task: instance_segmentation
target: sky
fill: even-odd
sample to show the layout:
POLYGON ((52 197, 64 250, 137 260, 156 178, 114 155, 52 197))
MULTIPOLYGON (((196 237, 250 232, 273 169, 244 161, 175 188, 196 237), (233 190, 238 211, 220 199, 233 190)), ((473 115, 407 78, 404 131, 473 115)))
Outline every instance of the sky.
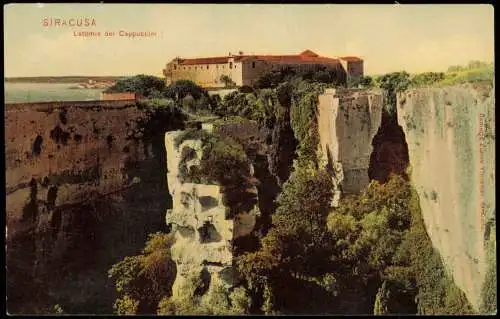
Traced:
POLYGON ((314 5, 196 4, 33 4, 9 4, 4 6, 4 68, 6 77, 28 76, 97 75, 123 75, 148 74, 161 76, 166 63, 177 56, 184 57, 222 56, 240 51, 246 54, 296 54, 309 49, 322 56, 360 56, 364 61, 365 74, 377 74, 405 70, 411 73, 430 71, 445 71, 449 65, 464 64, 471 60, 494 61, 494 6, 484 4, 470 5, 348 5, 318 4, 314 5), (78 20, 84 18, 95 21, 95 26, 43 26, 44 19, 78 20), (120 32, 156 32, 156 36, 129 37, 120 36, 120 32), (76 36, 81 32, 101 32, 100 36, 76 36), (104 32, 115 32, 114 36, 105 36, 104 32))

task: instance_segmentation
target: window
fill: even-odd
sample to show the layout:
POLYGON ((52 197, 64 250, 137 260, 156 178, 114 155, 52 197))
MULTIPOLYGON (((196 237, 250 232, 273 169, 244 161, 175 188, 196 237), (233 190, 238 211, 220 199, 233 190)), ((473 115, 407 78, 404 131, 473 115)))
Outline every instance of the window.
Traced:
POLYGON ((233 63, 231 62, 229 62, 229 68, 232 69, 233 67, 233 63))
POLYGON ((252 68, 255 68, 255 62, 252 62, 252 68))
POLYGON ((207 69, 209 69, 209 65, 207 65, 207 69))
POLYGON ((174 70, 177 70, 177 67, 178 66, 174 65, 174 70))

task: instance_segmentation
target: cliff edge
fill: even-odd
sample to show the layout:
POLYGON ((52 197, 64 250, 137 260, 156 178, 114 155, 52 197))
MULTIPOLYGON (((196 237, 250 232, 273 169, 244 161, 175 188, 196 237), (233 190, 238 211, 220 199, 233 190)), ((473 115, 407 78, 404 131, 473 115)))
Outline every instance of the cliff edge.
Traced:
POLYGON ((468 85, 443 88, 426 88, 412 89, 398 95, 397 103, 398 123, 403 128, 408 146, 411 180, 418 193, 425 225, 434 246, 440 253, 444 262, 455 282, 466 294, 469 300, 476 309, 480 309, 482 285, 484 281, 487 265, 486 245, 490 236, 494 236, 495 214, 495 152, 494 119, 495 113, 494 98, 494 90, 482 93, 468 85))

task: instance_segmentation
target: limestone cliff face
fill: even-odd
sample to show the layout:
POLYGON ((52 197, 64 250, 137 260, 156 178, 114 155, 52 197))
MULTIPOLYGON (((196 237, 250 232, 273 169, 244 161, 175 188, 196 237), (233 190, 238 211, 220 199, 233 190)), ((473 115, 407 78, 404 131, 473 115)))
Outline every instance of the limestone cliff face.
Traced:
POLYGON ((380 126, 383 103, 383 98, 381 94, 376 92, 356 91, 338 92, 333 89, 327 89, 324 94, 319 96, 318 113, 318 124, 321 152, 334 174, 337 187, 334 203, 338 201, 341 192, 358 192, 369 183, 368 171, 370 163, 370 156, 372 152, 372 141, 380 126))
POLYGON ((183 131, 166 132, 165 139, 165 145, 167 153, 168 183, 169 191, 173 200, 173 208, 167 212, 166 222, 171 225, 176 239, 175 244, 171 247, 172 259, 177 265, 177 275, 172 289, 174 298, 182 298, 183 289, 192 274, 203 276, 211 286, 215 282, 227 288, 234 286, 236 277, 233 272, 233 257, 232 240, 238 237, 248 235, 254 228, 258 211, 257 205, 249 211, 242 211, 237 213, 234 218, 227 218, 226 213, 229 209, 224 203, 220 185, 213 185, 189 183, 181 183, 179 176, 179 167, 182 151, 186 146, 196 151, 196 156, 186 163, 188 167, 199 164, 202 154, 202 145, 200 140, 186 140, 176 147, 175 138, 180 135, 183 131))
POLYGON ((486 94, 480 93, 470 86, 457 86, 446 88, 413 89, 399 95, 397 107, 399 125, 403 128, 408 146, 411 169, 411 180, 418 193, 424 221, 433 244, 440 253, 456 284, 464 291, 471 302, 477 309, 480 303, 480 292, 485 273, 486 261, 485 244, 492 232, 489 228, 495 217, 495 158, 494 115, 495 111, 494 98, 494 89, 486 94))
POLYGON ((142 112, 135 106, 135 102, 115 101, 91 101, 89 102, 56 102, 7 105, 5 114, 6 150, 6 182, 7 222, 10 227, 9 234, 13 234, 23 214, 23 206, 35 195, 41 218, 52 207, 82 202, 93 192, 105 194, 121 189, 134 182, 134 178, 125 173, 127 164, 136 162, 151 156, 151 151, 140 142, 129 139, 135 127, 135 121, 143 116, 142 112))

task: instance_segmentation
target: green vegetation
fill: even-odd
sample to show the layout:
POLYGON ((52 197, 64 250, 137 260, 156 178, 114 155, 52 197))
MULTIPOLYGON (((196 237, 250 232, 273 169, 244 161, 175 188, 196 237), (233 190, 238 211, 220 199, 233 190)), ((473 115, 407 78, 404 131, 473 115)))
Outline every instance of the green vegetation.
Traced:
POLYGON ((355 303, 358 312, 371 308, 376 313, 469 314, 473 312, 463 293, 458 289, 445 271, 439 255, 432 246, 424 227, 415 191, 411 189, 410 184, 399 176, 393 176, 385 185, 373 181, 361 195, 343 198, 339 207, 329 213, 329 177, 320 171, 308 170, 299 167, 295 170, 279 198, 277 211, 273 218, 273 226, 267 235, 261 240, 262 246, 258 251, 247 253, 238 258, 237 264, 248 285, 256 295, 266 296, 261 305, 263 311, 287 313, 297 311, 296 307, 305 311, 321 311, 317 304, 312 308, 313 300, 299 298, 305 294, 304 287, 295 289, 296 296, 292 296, 278 283, 287 282, 287 288, 294 287, 295 283, 306 280, 320 291, 316 296, 316 303, 322 298, 326 298, 326 312, 336 312, 355 303), (322 283, 327 275, 334 279, 329 286, 322 283), (301 300, 301 305, 292 305, 285 299, 301 300))
POLYGON ((415 87, 426 85, 431 85, 441 81, 445 79, 445 73, 441 72, 426 72, 424 73, 416 74, 411 77, 411 82, 412 86, 417 86, 415 87))
POLYGON ((486 250, 487 266, 485 278, 481 290, 481 303, 479 311, 485 314, 495 314, 497 311, 497 275, 496 252, 496 226, 494 220, 490 226, 491 234, 490 232, 489 237, 486 242, 486 250))
POLYGON ((204 94, 204 90, 193 82, 188 80, 178 80, 169 86, 164 89, 165 95, 168 99, 169 98, 177 100, 181 100, 189 95, 196 100, 197 100, 204 94))
POLYGON ((326 67, 322 67, 315 71, 304 71, 296 70, 291 67, 286 67, 281 70, 272 71, 264 74, 255 82, 255 87, 259 89, 271 88, 275 88, 283 83, 292 81, 295 79, 301 79, 308 82, 311 82, 327 84, 335 86, 345 86, 345 75, 339 74, 338 71, 326 67))
MULTIPOLYGON (((185 174, 180 177, 185 181, 189 181, 198 183, 228 185, 232 183, 237 179, 244 176, 249 176, 248 167, 248 163, 242 146, 231 139, 206 132, 202 133, 197 133, 204 130, 195 131, 193 130, 188 130, 177 138, 176 143, 186 139, 201 139, 202 143, 203 154, 199 166, 194 166, 188 171, 180 171, 185 174)), ((184 161, 180 161, 182 166, 184 161)))
POLYGON ((134 92, 141 97, 148 98, 160 98, 165 86, 164 81, 160 78, 154 76, 144 75, 136 75, 136 76, 123 79, 117 81, 112 87, 109 88, 104 92, 109 93, 134 92))
MULTIPOLYGON (((290 69, 268 73, 259 79, 255 89, 245 88, 229 94, 221 101, 190 81, 177 81, 166 88, 162 79, 141 75, 119 81, 109 92, 134 92, 149 99, 139 101, 137 106, 145 111, 146 117, 138 122, 137 129, 129 134, 129 138, 150 142, 162 149, 164 133, 174 127, 181 128, 188 117, 201 118, 209 113, 218 116, 212 123, 256 121, 268 133, 269 167, 284 165, 280 157, 289 150, 294 155, 289 176, 284 174, 275 210, 270 218, 269 227, 260 229, 254 235, 256 244, 236 256, 235 263, 242 280, 241 286, 228 290, 215 281, 208 286, 199 273, 193 272, 179 287, 179 296, 172 296, 172 287, 176 274, 176 266, 169 256, 174 234, 153 233, 141 253, 123 258, 109 269, 108 276, 113 280, 118 296, 113 300, 116 314, 135 314, 186 315, 190 314, 225 315, 254 313, 279 314, 313 313, 436 314, 472 314, 472 308, 461 291, 446 272, 438 252, 433 248, 423 222, 416 192, 403 177, 394 175, 385 184, 374 181, 360 194, 344 197, 337 208, 331 208, 333 187, 331 174, 319 166, 317 116, 318 96, 329 86, 367 88, 377 87, 384 90, 390 107, 395 107, 397 93, 416 86, 460 83, 461 79, 479 81, 491 75, 484 64, 474 63, 465 68, 455 67, 444 73, 429 72, 413 75, 403 72, 396 72, 377 77, 350 78, 347 84, 326 68, 317 72, 297 72, 290 69)), ((221 185, 229 218, 245 205, 254 205, 256 200, 247 193, 248 187, 253 186, 249 166, 250 161, 242 145, 230 138, 198 129, 187 129, 175 139, 175 146, 179 147, 185 140, 201 140, 201 157, 196 165, 187 165, 198 156, 195 150, 186 146, 181 150, 180 179, 185 182, 221 185)), ((490 313, 496 310, 496 265, 490 258, 486 284, 482 287, 483 310, 490 313)), ((51 311, 61 313, 63 308, 58 304, 51 311)), ((221 79, 228 86, 234 85, 230 79, 221 79)), ((99 172, 90 170, 88 179, 99 172)), ((56 178, 75 178, 67 175, 56 178)))
POLYGON ((222 75, 219 80, 224 84, 226 88, 231 88, 236 86, 236 84, 230 77, 226 75, 222 75))
POLYGON ((176 275, 176 267, 174 262, 170 258, 170 248, 173 244, 174 240, 173 234, 154 233, 150 235, 145 247, 140 255, 130 257, 129 255, 121 261, 112 266, 108 273, 110 278, 115 281, 116 291, 122 295, 116 301, 114 307, 118 314, 154 313, 162 296, 171 296, 171 288, 176 275))
MULTIPOLYGON (((470 61, 466 66, 450 66, 446 72, 426 72, 411 75, 405 72, 395 72, 379 76, 373 76, 373 84, 368 84, 370 82, 369 75, 364 78, 364 87, 370 87, 373 85, 389 91, 400 92, 411 87, 434 86, 439 87, 467 83, 486 83, 492 85, 494 77, 494 64, 478 61, 470 61)), ((352 86, 356 86, 358 81, 354 80, 352 86)))
POLYGON ((159 302, 157 313, 159 315, 236 315, 247 314, 251 300, 250 300, 245 288, 241 286, 235 288, 230 292, 217 281, 212 283, 202 298, 199 292, 201 288, 206 288, 200 278, 199 274, 192 272, 188 276, 184 283, 179 289, 179 295, 177 298, 165 297, 159 302))

